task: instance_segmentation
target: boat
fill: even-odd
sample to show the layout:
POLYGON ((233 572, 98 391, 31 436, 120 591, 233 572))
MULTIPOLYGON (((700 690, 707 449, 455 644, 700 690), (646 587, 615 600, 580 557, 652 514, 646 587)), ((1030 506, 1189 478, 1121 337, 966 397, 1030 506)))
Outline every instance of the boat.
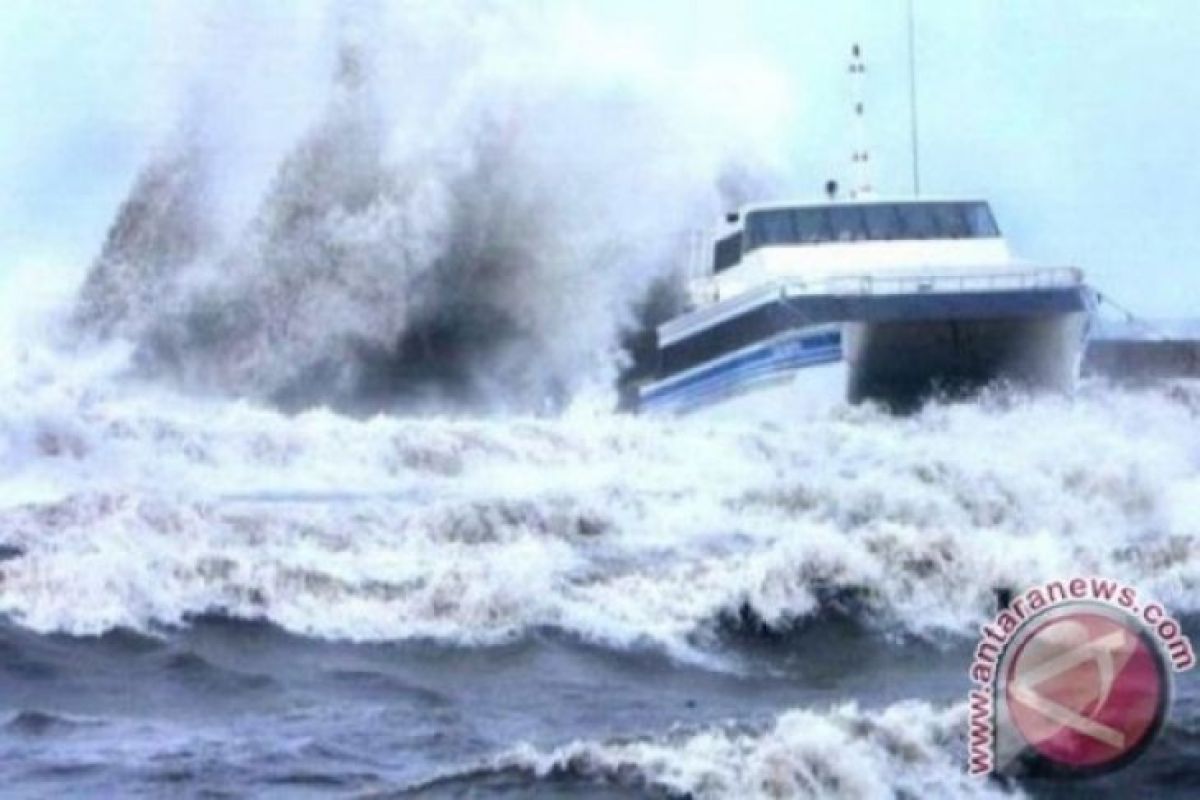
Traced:
POLYGON ((872 196, 838 200, 832 181, 824 202, 747 204, 726 215, 688 280, 686 310, 657 327, 647 371, 653 376, 636 387, 636 408, 642 412, 691 413, 709 409, 741 413, 752 405, 782 415, 806 405, 874 401, 896 410, 910 409, 935 395, 959 395, 995 383, 1068 392, 1076 383, 1096 296, 1078 267, 1032 263, 1013 256, 986 200, 913 198, 883 201, 872 196))

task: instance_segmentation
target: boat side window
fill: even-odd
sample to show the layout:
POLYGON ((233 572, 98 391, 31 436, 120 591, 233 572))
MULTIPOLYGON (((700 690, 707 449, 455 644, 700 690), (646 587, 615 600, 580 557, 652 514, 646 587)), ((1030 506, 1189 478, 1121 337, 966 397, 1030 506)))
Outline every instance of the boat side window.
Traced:
POLYGON ((798 241, 793 212, 786 210, 758 211, 747 215, 746 225, 747 243, 747 250, 774 244, 789 244, 798 241))
POLYGON ((839 207, 831 207, 828 211, 831 233, 831 240, 836 242, 859 241, 867 238, 867 228, 861 207, 855 206, 841 206, 839 207))
POLYGON ((805 209, 789 212, 794 216, 797 235, 796 242, 809 244, 829 241, 832 237, 828 215, 824 209, 805 209))
POLYGON ((745 248, 747 252, 759 247, 778 244, 810 244, 829 241, 832 237, 828 215, 824 209, 780 209, 759 211, 747 215, 745 248))
POLYGON ((720 272, 734 266, 740 261, 742 252, 742 232, 738 231, 716 241, 714 248, 714 259, 713 272, 720 272))
POLYGON ((881 222, 878 229, 871 227, 871 238, 922 239, 988 238, 1000 235, 986 203, 911 203, 894 206, 876 206, 868 211, 869 227, 872 214, 893 214, 898 218, 891 236, 881 236, 889 227, 887 222, 881 222))
POLYGON ((968 203, 962 205, 963 215, 971 237, 981 238, 999 237, 999 231, 987 203, 968 203))
POLYGON ((897 208, 901 223, 898 239, 930 239, 939 237, 936 222, 928 204, 903 204, 897 208))
POLYGON ((971 236, 970 232, 963 214, 963 204, 957 203, 938 203, 928 205, 939 238, 965 238, 971 236))
POLYGON ((870 239, 887 241, 997 237, 999 233, 986 203, 917 203, 883 203, 835 205, 827 207, 792 209, 772 209, 753 212, 747 215, 744 251, 775 244, 812 244, 826 242, 850 242, 870 239))
POLYGON ((901 228, 896 205, 879 204, 863 206, 863 211, 868 237, 874 240, 894 240, 900 238, 899 233, 901 228))

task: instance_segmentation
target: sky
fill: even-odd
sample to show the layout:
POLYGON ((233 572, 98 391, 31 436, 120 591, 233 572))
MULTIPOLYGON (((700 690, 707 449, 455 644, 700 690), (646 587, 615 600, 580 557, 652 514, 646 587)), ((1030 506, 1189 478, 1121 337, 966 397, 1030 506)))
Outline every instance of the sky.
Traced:
MULTIPOLYGON (((1191 0, 914 0, 922 191, 927 195, 989 198, 1018 255, 1041 262, 1082 266, 1100 290, 1141 314, 1158 317, 1200 316, 1200 177, 1193 158, 1200 132, 1200 5, 1191 0)), ((175 122, 192 60, 178 37, 181 4, 160 0, 7 0, 0 9, 0 268, 11 266, 78 271, 91 260, 138 169, 175 122)), ((846 63, 850 43, 860 42, 867 57, 867 130, 875 167, 873 181, 883 195, 906 196, 912 191, 906 0, 663 0, 513 0, 577 6, 689 61, 717 60, 730 53, 750 54, 787 77, 794 100, 783 124, 794 147, 787 174, 790 197, 813 197, 829 176, 846 180, 851 141, 846 63)), ((259 0, 243 3, 249 24, 283 25, 294 4, 259 0)))

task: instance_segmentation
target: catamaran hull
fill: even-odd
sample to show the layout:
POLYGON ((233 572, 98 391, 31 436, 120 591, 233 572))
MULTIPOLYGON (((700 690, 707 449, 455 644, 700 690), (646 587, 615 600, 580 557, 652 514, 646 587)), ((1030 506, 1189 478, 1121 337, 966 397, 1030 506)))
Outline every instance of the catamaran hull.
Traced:
POLYGON ((850 402, 874 401, 898 410, 910 409, 932 396, 961 395, 998 382, 1037 390, 1070 391, 1077 381, 1091 313, 1090 290, 1082 287, 1071 291, 977 295, 901 296, 843 300, 851 318, 838 323, 797 327, 676 378, 652 384, 640 391, 639 410, 681 413, 720 411, 738 415, 763 412, 778 413, 850 402))
POLYGON ((874 400, 899 408, 914 406, 929 396, 963 394, 997 382, 1043 390, 1070 391, 1075 387, 1084 348, 1088 315, 1082 312, 1050 316, 1001 319, 845 323, 843 330, 843 353, 848 365, 845 397, 851 402, 874 400))

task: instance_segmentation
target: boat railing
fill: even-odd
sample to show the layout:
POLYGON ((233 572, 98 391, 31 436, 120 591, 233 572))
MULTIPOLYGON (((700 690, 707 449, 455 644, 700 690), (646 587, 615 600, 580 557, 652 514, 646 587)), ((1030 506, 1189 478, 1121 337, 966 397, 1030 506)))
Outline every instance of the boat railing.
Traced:
POLYGON ((667 342, 680 338, 688 331, 776 299, 812 295, 853 296, 873 296, 936 293, 990 292, 1066 288, 1083 285, 1084 279, 1082 271, 1075 267, 1035 267, 991 272, 984 271, 944 273, 935 272, 880 276, 870 275, 825 276, 811 280, 791 278, 771 282, 723 300, 718 294, 715 282, 706 282, 707 293, 698 292, 693 284, 692 297, 701 297, 700 306, 685 317, 669 321, 659 328, 660 341, 667 342))
POLYGON ((1070 287, 1084 283, 1082 271, 1074 267, 1041 267, 1032 269, 991 272, 920 273, 883 276, 871 275, 826 277, 813 281, 790 279, 783 281, 782 291, 787 294, 871 295, 1005 291, 1070 287))

